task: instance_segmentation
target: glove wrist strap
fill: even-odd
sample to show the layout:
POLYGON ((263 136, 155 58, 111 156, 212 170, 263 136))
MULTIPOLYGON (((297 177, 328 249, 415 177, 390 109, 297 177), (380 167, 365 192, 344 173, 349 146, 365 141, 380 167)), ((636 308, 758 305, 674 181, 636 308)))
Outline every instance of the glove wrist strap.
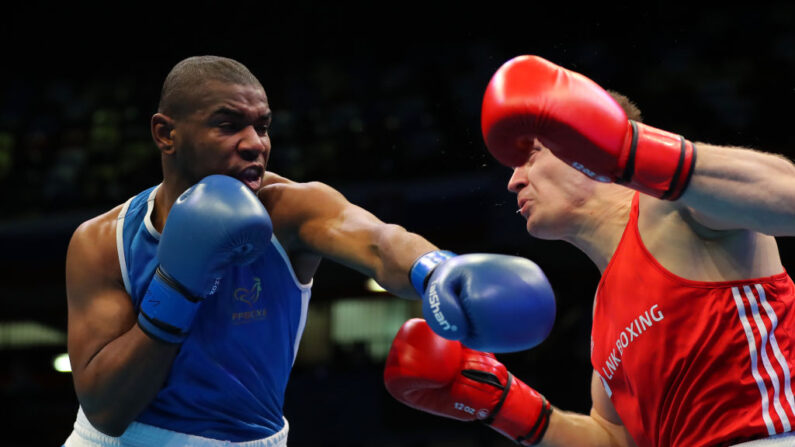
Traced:
POLYGON ((425 290, 429 278, 434 269, 440 264, 446 260, 456 256, 454 252, 443 250, 437 250, 425 254, 419 257, 414 263, 409 273, 410 280, 415 289, 420 296, 424 295, 425 290))
POLYGON ((696 149, 694 144, 681 136, 640 123, 629 120, 631 139, 626 143, 630 146, 625 150, 626 158, 623 162, 624 170, 616 181, 646 194, 665 200, 676 200, 683 194, 688 185, 694 170, 696 159, 696 149))
POLYGON ((491 427, 509 438, 513 439, 519 445, 528 446, 538 444, 543 437, 547 429, 552 408, 550 403, 540 394, 525 384, 520 380, 516 379, 509 373, 503 393, 498 403, 486 419, 491 427))
POLYGON ((138 318, 138 325, 146 334, 155 339, 169 343, 181 343, 185 339, 200 304, 202 300, 190 295, 181 285, 158 267, 152 280, 141 302, 138 318))
POLYGON ((526 445, 526 446, 538 444, 542 439, 549 425, 550 418, 552 411, 551 404, 546 399, 542 397, 542 406, 541 411, 536 421, 527 434, 516 438, 515 441, 520 445, 526 445))

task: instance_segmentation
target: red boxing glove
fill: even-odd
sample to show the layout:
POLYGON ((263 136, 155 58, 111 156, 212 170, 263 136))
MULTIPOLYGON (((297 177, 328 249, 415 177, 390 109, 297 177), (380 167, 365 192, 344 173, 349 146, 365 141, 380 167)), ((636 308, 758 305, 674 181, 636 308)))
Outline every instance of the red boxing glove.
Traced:
POLYGON ((498 161, 509 166, 520 166, 527 161, 535 137, 558 157, 597 181, 619 183, 661 199, 674 200, 681 196, 688 184, 695 165, 696 153, 694 144, 680 136, 627 119, 623 110, 603 88, 581 74, 567 70, 537 56, 519 56, 503 64, 492 77, 486 90, 482 106, 481 126, 487 148, 498 161))
POLYGON ((435 334, 423 319, 415 318, 404 323, 395 338, 387 358, 384 374, 386 388, 393 397, 410 407, 430 413, 463 421, 482 421, 497 431, 523 445, 533 445, 540 441, 548 426, 552 407, 544 397, 515 377, 492 354, 468 349, 459 342, 445 339, 435 334))

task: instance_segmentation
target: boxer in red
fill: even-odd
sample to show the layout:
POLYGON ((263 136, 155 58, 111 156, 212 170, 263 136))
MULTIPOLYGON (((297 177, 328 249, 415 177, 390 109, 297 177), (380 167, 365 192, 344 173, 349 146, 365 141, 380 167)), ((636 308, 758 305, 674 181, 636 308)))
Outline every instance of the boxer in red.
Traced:
POLYGON ((416 408, 457 419, 482 420, 523 445, 566 446, 794 446, 795 403, 792 384, 795 371, 795 286, 782 265, 775 237, 795 235, 795 166, 782 156, 749 149, 692 142, 684 137, 643 124, 629 116, 610 94, 586 77, 535 56, 520 56, 505 63, 491 79, 482 104, 482 129, 487 148, 497 160, 515 169, 507 187, 515 195, 529 235, 567 241, 583 251, 602 272, 593 307, 592 348, 592 411, 586 416, 551 407, 541 395, 509 374, 491 355, 440 342, 436 335, 423 338, 419 323, 406 324, 395 340, 385 374, 388 389, 396 398, 416 408), (427 375, 415 360, 417 351, 429 352, 454 364, 452 375, 427 375))

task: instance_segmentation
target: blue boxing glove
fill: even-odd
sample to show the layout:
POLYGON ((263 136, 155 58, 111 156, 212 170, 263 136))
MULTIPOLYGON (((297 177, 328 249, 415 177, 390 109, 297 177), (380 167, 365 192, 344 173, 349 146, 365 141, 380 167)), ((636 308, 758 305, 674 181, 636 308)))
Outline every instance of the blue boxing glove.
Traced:
POLYGON ((410 273, 412 283, 423 298, 423 313, 427 322, 436 333, 447 339, 460 341, 468 347, 475 350, 500 353, 521 351, 536 346, 548 336, 554 323, 556 310, 554 293, 543 271, 533 262, 521 257, 493 254, 470 254, 458 256, 448 251, 433 251, 422 256, 415 261, 410 273))
POLYGON ((202 301, 215 293, 224 273, 229 266, 247 264, 255 260, 270 242, 273 230, 271 221, 267 211, 258 198, 245 184, 232 177, 221 175, 210 175, 180 195, 170 210, 159 243, 157 253, 159 266, 141 302, 138 323, 142 330, 155 339, 171 343, 180 343, 185 339, 198 308, 202 301))

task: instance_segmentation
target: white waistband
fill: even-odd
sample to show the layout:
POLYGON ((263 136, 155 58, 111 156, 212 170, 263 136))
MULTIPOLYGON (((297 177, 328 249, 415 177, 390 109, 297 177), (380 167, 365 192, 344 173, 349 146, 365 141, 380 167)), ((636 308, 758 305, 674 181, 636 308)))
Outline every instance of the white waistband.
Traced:
POLYGON ((284 426, 280 431, 269 437, 257 440, 242 442, 234 442, 219 440, 181 433, 133 421, 120 437, 111 437, 100 432, 90 424, 81 407, 78 412, 73 431, 65 443, 65 447, 149 447, 153 446, 166 447, 180 447, 184 446, 201 447, 231 446, 238 447, 286 447, 289 428, 288 422, 284 418, 284 426))
POLYGON ((747 442, 735 445, 735 447, 791 447, 795 446, 795 432, 787 432, 789 433, 784 433, 767 438, 747 442))

